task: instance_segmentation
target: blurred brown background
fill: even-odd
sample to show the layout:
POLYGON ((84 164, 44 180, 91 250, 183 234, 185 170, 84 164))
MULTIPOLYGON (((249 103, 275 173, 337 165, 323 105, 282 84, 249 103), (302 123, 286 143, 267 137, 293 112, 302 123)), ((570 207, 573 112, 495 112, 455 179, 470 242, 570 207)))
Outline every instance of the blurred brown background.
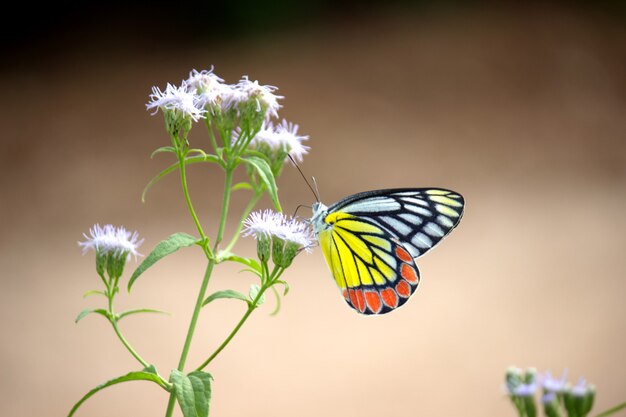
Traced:
MULTIPOLYGON (((148 179, 171 162, 163 154, 149 160, 151 151, 168 143, 161 116, 151 117, 145 108, 151 86, 178 83, 192 70, 211 67, 231 84, 244 74, 277 87, 285 98, 281 116, 300 124, 301 132, 311 136, 303 170, 316 177, 326 204, 362 190, 406 186, 445 186, 465 194, 468 208, 462 224, 442 246, 420 260, 423 281, 419 291, 404 308, 383 317, 363 318, 344 306, 319 250, 299 257, 287 277, 292 288, 278 317, 269 317, 273 299, 259 310, 209 370, 215 376, 212 416, 515 416, 502 387, 504 370, 510 365, 569 372, 573 382, 582 374, 598 386, 596 413, 626 399, 626 260, 626 36, 624 10, 617 1, 592 7, 579 3, 434 4, 393 2, 386 6, 305 2, 296 9, 285 2, 263 7, 244 2, 236 6, 142 7, 107 9, 45 6, 34 21, 30 12, 20 17, 18 29, 4 32, 0 111, 2 121, 0 295, 2 321, 0 399, 2 416, 63 416, 86 391, 105 380, 138 368, 102 317, 90 316, 75 326, 75 314, 102 301, 81 295, 99 286, 91 254, 82 258, 76 243, 94 222, 122 224, 144 235, 143 254, 172 232, 195 230, 184 206, 176 175, 168 177, 150 191, 145 205, 138 198, 148 179), (58 19, 46 16, 60 10, 58 19)), ((118 308, 150 307, 171 311, 171 316, 137 316, 122 322, 122 328, 134 346, 166 375, 176 365, 204 267, 201 251, 189 249, 163 260, 138 281, 132 294, 121 293, 118 308)), ((135 382, 105 390, 86 403, 78 416, 163 416, 168 396, 151 384, 135 382)), ((244 311, 238 302, 219 301, 203 312, 188 363, 196 366, 223 339, 244 311)), ((216 168, 191 167, 192 194, 206 224, 215 225, 222 179, 216 168)), ((286 211, 313 200, 297 171, 287 167, 278 184, 286 211)), ((246 289, 252 278, 229 266, 217 269, 209 289, 246 289)), ((208 144, 205 132, 199 128, 190 135, 195 146, 208 144)), ((252 256, 254 243, 243 238, 238 251, 252 256)), ((244 191, 234 199, 234 212, 246 202, 244 191)))

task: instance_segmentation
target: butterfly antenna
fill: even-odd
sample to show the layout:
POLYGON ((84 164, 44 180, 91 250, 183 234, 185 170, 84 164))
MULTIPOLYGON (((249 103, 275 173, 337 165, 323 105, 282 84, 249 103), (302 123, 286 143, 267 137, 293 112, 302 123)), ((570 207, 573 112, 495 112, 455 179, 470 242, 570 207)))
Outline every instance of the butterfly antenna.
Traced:
POLYGON ((307 179, 303 172, 299 166, 290 154, 288 154, 288 156, 291 161, 297 169, 303 178, 305 182, 315 196, 317 202, 320 202, 319 194, 320 193, 316 192, 317 186, 313 177, 313 181, 316 185, 315 189, 313 188, 307 179))
POLYGON ((318 202, 322 201, 321 200, 319 191, 317 183, 315 177, 312 176, 311 178, 313 183, 315 187, 315 192, 317 199, 318 202))

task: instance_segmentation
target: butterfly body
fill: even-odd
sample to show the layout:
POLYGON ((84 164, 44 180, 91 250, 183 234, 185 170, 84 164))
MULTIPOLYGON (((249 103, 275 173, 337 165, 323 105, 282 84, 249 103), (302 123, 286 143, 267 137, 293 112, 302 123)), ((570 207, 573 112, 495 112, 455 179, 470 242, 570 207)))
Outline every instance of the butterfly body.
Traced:
POLYGON ((405 303, 415 291, 419 283, 420 275, 415 260, 440 242, 459 222, 463 214, 464 200, 462 196, 452 191, 436 188, 415 188, 411 189, 395 189, 368 191, 347 197, 327 207, 320 202, 313 204, 312 226, 337 285, 348 305, 361 314, 382 314, 392 311, 405 303))

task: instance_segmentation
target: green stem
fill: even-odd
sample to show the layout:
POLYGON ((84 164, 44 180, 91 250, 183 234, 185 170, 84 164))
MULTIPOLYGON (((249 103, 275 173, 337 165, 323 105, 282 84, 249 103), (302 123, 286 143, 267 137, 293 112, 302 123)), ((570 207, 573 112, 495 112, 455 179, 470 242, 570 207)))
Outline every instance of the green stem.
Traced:
POLYGON ((243 212, 239 223, 235 231, 231 240, 224 250, 224 252, 230 252, 235 245, 240 235, 241 230, 243 226, 243 223, 250 213, 254 208, 264 193, 256 191, 246 207, 243 212))
POLYGON ((208 131, 210 137, 214 152, 217 154, 218 148, 218 146, 216 138, 213 130, 211 118, 207 116, 206 123, 208 131))
POLYGON ((224 188, 224 194, 219 226, 214 246, 214 252, 217 252, 218 246, 222 239, 224 234, 227 218, 228 211, 230 200, 231 193, 233 172, 233 168, 228 166, 225 170, 226 174, 224 188))
MULTIPOLYGON (((184 368, 201 308, 203 303, 210 278, 216 260, 211 256, 200 288, 192 316, 186 338, 177 369, 182 372, 184 368)), ((232 169, 227 166, 224 188, 224 195, 220 223, 217 236, 215 243, 215 252, 224 232, 230 198, 232 183, 232 169)), ((166 412, 166 417, 171 417, 175 403, 175 394, 171 392, 166 412)), ((181 176, 186 199, 188 199, 188 194, 186 191, 186 181, 182 167, 183 164, 181 160, 181 176)), ((197 220, 190 202, 188 200, 188 206, 195 222, 197 220)), ((199 232, 204 236, 198 221, 197 223, 199 232)), ((205 246, 205 251, 210 251, 209 247, 205 246)))
POLYGON ((110 320, 115 332, 120 340, 127 349, 141 364, 145 368, 149 367, 149 364, 139 355, 125 338, 122 334, 117 324, 115 317, 113 316, 110 320))
POLYGON ((279 270, 274 270, 268 280, 262 286, 256 297, 253 299, 245 313, 235 327, 224 341, 220 345, 201 365, 196 368, 196 371, 200 371, 210 364, 211 361, 225 348, 238 332, 240 329, 257 306, 258 301, 260 300, 266 290, 271 287, 280 276, 284 270, 282 268, 279 270))
POLYGON ((184 196, 188 209, 200 236, 204 240, 206 240, 206 236, 203 230, 199 220, 193 207, 189 193, 186 174, 185 153, 180 151, 178 154, 180 174, 181 176, 181 182, 184 196))
POLYGON ((108 309, 109 316, 109 320, 116 334, 122 343, 135 359, 136 359, 141 363, 144 368, 147 368, 149 365, 135 350, 126 339, 122 334, 118 326, 116 316, 113 310, 113 301, 115 293, 115 289, 118 286, 113 286, 111 287, 107 285, 108 309))
MULTIPOLYGON (((200 288, 192 316, 183 348, 177 369, 182 372, 184 368, 195 330, 196 325, 208 285, 213 268, 215 265, 215 259, 210 259, 200 288)), ((173 391, 170 396, 166 413, 166 417, 171 417, 175 402, 175 396, 173 391)))

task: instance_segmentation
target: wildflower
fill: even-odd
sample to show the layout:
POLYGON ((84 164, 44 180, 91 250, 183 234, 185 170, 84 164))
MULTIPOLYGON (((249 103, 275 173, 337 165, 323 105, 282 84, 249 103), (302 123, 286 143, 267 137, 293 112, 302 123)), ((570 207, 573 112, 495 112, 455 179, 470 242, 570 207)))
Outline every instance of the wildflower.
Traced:
POLYGON ((561 393, 565 390, 567 383, 567 370, 565 370, 562 375, 560 379, 553 378, 549 371, 545 373, 542 377, 542 383, 543 389, 547 392, 557 393, 561 393))
POLYGON ((233 87, 242 94, 239 98, 241 102, 248 101, 254 103, 256 112, 262 113, 267 116, 278 117, 277 111, 281 106, 277 101, 285 97, 273 94, 279 88, 269 85, 261 85, 256 81, 250 81, 247 75, 244 75, 238 84, 233 87))
POLYGON ((146 104, 147 110, 155 109, 154 114, 160 109, 164 114, 167 132, 176 138, 181 130, 186 133, 191 129, 192 122, 196 122, 200 119, 205 117, 206 110, 202 107, 196 94, 189 91, 187 83, 183 81, 181 87, 176 87, 168 83, 164 92, 157 87, 153 87, 150 97, 150 102, 146 104))
POLYGON ((569 415, 576 415, 582 417, 587 416, 593 406, 595 395, 595 387, 586 383, 585 379, 581 377, 575 386, 566 389, 564 396, 564 403, 569 415))
POLYGON ((189 77, 186 81, 188 91, 196 96, 198 107, 203 108, 215 115, 229 109, 232 105, 234 98, 237 94, 231 86, 223 83, 223 79, 213 73, 213 68, 210 70, 203 70, 199 72, 195 69, 191 71, 189 77))
POLYGON ((530 397, 534 395, 537 389, 537 384, 533 382, 531 383, 522 383, 518 385, 510 391, 511 396, 524 397, 530 397))
MULTIPOLYGON (((298 125, 288 122, 283 119, 281 124, 275 125, 272 122, 264 121, 256 135, 249 141, 248 148, 262 153, 268 158, 272 172, 275 177, 279 176, 285 163, 288 154, 300 163, 304 155, 308 153, 309 147, 304 145, 302 142, 309 139, 309 135, 298 135, 298 125)), ((241 129, 238 129, 234 132, 232 140, 233 144, 243 140, 241 129)))
POLYGON ((108 224, 103 227, 96 223, 89 231, 89 235, 83 234, 86 240, 77 244, 82 248, 84 254, 90 250, 96 251, 96 266, 98 273, 102 276, 106 270, 108 274, 111 278, 119 278, 122 274, 125 263, 129 260, 132 254, 136 258, 141 255, 137 250, 139 246, 143 243, 143 239, 139 239, 138 233, 128 231, 122 226, 116 228, 112 225, 108 224))
POLYGON ((244 228, 242 232, 244 236, 254 236, 257 241, 257 252, 261 261, 267 261, 271 253, 275 265, 285 268, 288 267, 299 252, 303 250, 309 251, 313 241, 312 233, 308 225, 292 218, 285 216, 281 213, 274 212, 270 210, 252 212, 244 222, 244 228))
POLYGON ((239 83, 233 86, 234 91, 228 104, 232 106, 236 106, 239 112, 240 119, 240 123, 244 132, 255 132, 259 130, 264 120, 278 116, 277 110, 282 106, 277 102, 284 97, 273 94, 277 87, 266 85, 261 85, 256 81, 250 81, 247 76, 243 76, 239 83))
POLYGON ((577 397, 581 397, 586 396, 589 392, 594 390, 594 386, 592 385, 588 385, 583 377, 580 377, 576 385, 572 387, 570 391, 573 396, 577 397))

